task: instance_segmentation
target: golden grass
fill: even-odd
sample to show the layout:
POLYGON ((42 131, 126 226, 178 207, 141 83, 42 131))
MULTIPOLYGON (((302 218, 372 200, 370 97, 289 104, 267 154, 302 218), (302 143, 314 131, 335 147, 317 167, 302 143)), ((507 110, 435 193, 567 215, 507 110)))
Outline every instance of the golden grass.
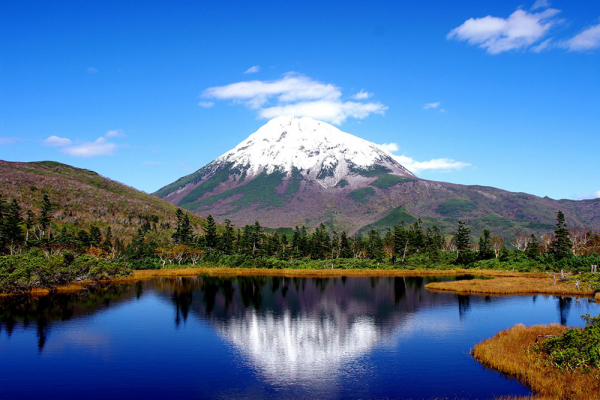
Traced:
POLYGON ((516 378, 531 388, 535 393, 539 395, 538 399, 600 399, 600 370, 594 369, 587 372, 577 371, 572 372, 562 371, 550 365, 543 354, 536 351, 533 348, 537 335, 561 335, 567 328, 556 324, 545 326, 540 325, 528 327, 519 324, 492 337, 476 345, 472 351, 475 358, 484 365, 516 378))
POLYGON ((444 282, 438 282, 430 283, 425 286, 428 290, 435 291, 450 291, 458 293, 507 295, 530 294, 564 295, 575 296, 591 296, 595 293, 591 290, 577 289, 574 281, 562 282, 558 279, 555 286, 552 275, 542 274, 523 274, 515 276, 500 276, 486 280, 480 279, 444 282))

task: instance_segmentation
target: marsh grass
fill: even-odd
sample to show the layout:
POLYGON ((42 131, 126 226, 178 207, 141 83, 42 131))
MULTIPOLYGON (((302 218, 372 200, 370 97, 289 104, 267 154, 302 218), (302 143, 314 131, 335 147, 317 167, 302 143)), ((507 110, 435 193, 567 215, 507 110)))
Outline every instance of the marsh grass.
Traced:
POLYGON ((535 342, 538 335, 561 335, 569 328, 554 324, 546 326, 539 325, 528 327, 519 324, 509 329, 504 331, 476 345, 472 351, 473 356, 485 366, 499 371, 504 374, 517 378, 524 384, 528 386, 538 395, 537 399, 600 399, 600 372, 597 368, 586 371, 562 371, 554 367, 545 354, 536 349, 535 342))
MULTIPOLYGON (((439 282, 430 283, 425 286, 428 290, 435 291, 450 291, 460 293, 485 294, 509 295, 528 294, 540 294, 557 295, 580 296, 594 296, 594 290, 585 288, 582 284, 578 290, 575 285, 575 280, 562 281, 557 277, 556 284, 554 284, 553 276, 548 274, 519 274, 514 276, 502 275, 495 275, 495 278, 486 280, 478 279, 463 281, 439 282)), ((596 298, 598 301, 598 296, 596 293, 596 298)))

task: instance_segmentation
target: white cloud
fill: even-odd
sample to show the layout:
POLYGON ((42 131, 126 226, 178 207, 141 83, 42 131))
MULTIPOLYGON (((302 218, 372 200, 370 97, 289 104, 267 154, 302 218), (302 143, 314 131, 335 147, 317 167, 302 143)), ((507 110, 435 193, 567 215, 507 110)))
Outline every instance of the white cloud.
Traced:
POLYGON ((598 48, 600 47, 600 24, 598 24, 586 29, 572 38, 560 44, 560 47, 566 48, 570 51, 586 51, 598 48))
POLYGON ((424 110, 433 109, 434 109, 440 106, 441 104, 441 102, 435 102, 433 103, 426 103, 423 107, 424 110))
POLYGON ((279 116, 294 115, 298 117, 302 117, 307 116, 319 120, 335 124, 340 125, 350 117, 358 119, 365 119, 370 113, 383 114, 387 107, 380 103, 368 103, 346 102, 323 100, 308 102, 301 102, 280 106, 265 108, 259 111, 259 118, 271 119, 279 116))
POLYGON ((448 171, 459 170, 471 166, 471 164, 457 161, 447 158, 434 159, 426 161, 417 161, 410 157, 403 155, 396 155, 392 153, 399 150, 399 146, 395 143, 386 143, 377 146, 386 152, 402 165, 410 171, 416 174, 426 170, 448 171))
POLYGON ((532 7, 531 6, 531 10, 535 10, 541 8, 547 8, 551 5, 549 0, 536 0, 532 7))
POLYGON ((117 129, 115 130, 109 130, 104 136, 108 138, 119 138, 127 136, 124 133, 122 129, 117 129))
POLYGON ((505 19, 491 16, 480 18, 470 18, 461 25, 448 33, 447 39, 455 39, 484 48, 490 54, 498 54, 506 51, 522 49, 526 49, 543 39, 548 33, 551 27, 560 22, 556 17, 560 10, 549 8, 536 13, 518 9, 505 19))
POLYGON ((369 98, 373 96, 373 93, 365 92, 362 88, 359 93, 357 93, 354 95, 350 96, 351 99, 358 100, 364 100, 369 98))
POLYGON ((103 137, 99 137, 96 141, 92 142, 88 142, 78 145, 66 147, 60 150, 69 155, 76 157, 80 157, 87 158, 97 156, 104 156, 113 155, 115 150, 117 149, 117 145, 108 141, 103 137))
POLYGON ((439 111, 439 113, 447 113, 447 110, 443 108, 442 107, 439 111))
POLYGON ((381 148, 381 149, 391 154, 392 153, 399 150, 399 147, 397 143, 385 143, 377 146, 381 148))
POLYGON ((202 101, 198 103, 198 106, 205 108, 210 108, 214 106, 214 102, 210 101, 202 101))
POLYGON ((71 140, 67 138, 61 138, 57 136, 52 135, 43 141, 44 145, 49 146, 58 146, 62 147, 63 146, 67 146, 72 144, 71 140))
POLYGON ((253 66, 251 67, 243 73, 246 74, 252 74, 256 73, 260 71, 260 66, 253 66))
POLYGON ((92 67, 88 67, 87 70, 88 73, 90 74, 94 74, 98 72, 98 69, 92 67))
POLYGON ((586 199, 595 199, 600 198, 600 190, 597 191, 597 192, 590 194, 584 195, 580 195, 576 196, 576 198, 581 200, 586 199))
POLYGON ((306 116, 340 125, 349 118, 362 119, 373 113, 382 114, 388 107, 378 102, 360 102, 373 94, 362 91, 352 97, 355 101, 341 101, 342 94, 341 89, 332 84, 322 83, 305 76, 295 73, 287 73, 281 79, 272 81, 263 81, 255 80, 235 83, 223 86, 207 88, 201 95, 202 97, 220 100, 231 100, 235 103, 242 103, 252 110, 256 110, 259 118, 272 118, 285 115, 306 116))

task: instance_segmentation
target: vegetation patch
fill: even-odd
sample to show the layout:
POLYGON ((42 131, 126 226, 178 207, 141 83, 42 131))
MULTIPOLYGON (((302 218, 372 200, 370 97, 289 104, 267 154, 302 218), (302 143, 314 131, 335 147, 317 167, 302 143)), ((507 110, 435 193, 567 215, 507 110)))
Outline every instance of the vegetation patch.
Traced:
POLYGON ((356 202, 363 203, 367 201, 369 196, 375 193, 375 189, 368 187, 364 188, 363 188, 355 190, 349 193, 348 196, 354 200, 356 202))
POLYGON ((220 200, 228 198, 235 195, 242 195, 242 197, 231 202, 230 205, 237 206, 235 210, 237 211, 260 203, 260 208, 269 207, 280 207, 284 205, 284 201, 291 201, 292 195, 287 193, 281 194, 277 192, 276 187, 282 184, 285 173, 278 171, 269 174, 263 172, 246 185, 239 186, 221 193, 186 205, 186 208, 191 209, 199 208, 203 206, 209 206, 220 200))
POLYGON ((474 201, 462 199, 449 199, 444 202, 438 205, 436 210, 440 215, 447 216, 458 216, 465 213, 468 213, 476 209, 478 207, 474 201))
POLYGON ((189 204, 192 203, 201 198, 206 194, 211 192, 220 184, 227 181, 229 178, 230 174, 235 173, 228 166, 216 172, 215 174, 195 188, 182 199, 179 204, 181 207, 185 207, 189 204))
POLYGON ((383 189, 396 185, 397 184, 413 181, 416 179, 387 174, 383 174, 374 182, 370 185, 383 189))
POLYGON ((4 256, 0 257, 0 292, 24 293, 36 288, 51 289, 59 285, 66 285, 75 281, 96 280, 104 280, 131 275, 132 271, 128 265, 122 262, 112 262, 89 255, 83 255, 76 257, 70 253, 46 257, 42 251, 32 251, 24 254, 4 256))
POLYGON ((368 232, 373 229, 381 233, 387 231, 391 227, 404 223, 407 224, 411 224, 418 220, 411 214, 401 206, 399 206, 390 211, 386 216, 372 224, 366 226, 359 231, 359 235, 365 232, 368 232))
POLYGON ((342 188, 349 185, 349 183, 344 179, 340 180, 335 186, 335 187, 339 187, 342 188))
MULTIPOLYGON (((477 344, 472 351, 473 356, 481 363, 500 372, 517 378, 539 395, 555 399, 597 399, 600 392, 600 373, 597 367, 589 368, 585 370, 580 368, 570 370, 558 368, 556 364, 546 351, 540 351, 540 347, 546 347, 544 341, 539 348, 535 341, 544 340, 543 336, 549 335, 558 337, 569 332, 568 328, 558 325, 524 327, 521 323, 508 330, 500 332, 492 338, 477 344)), ((565 341, 557 338, 556 341, 565 341)))

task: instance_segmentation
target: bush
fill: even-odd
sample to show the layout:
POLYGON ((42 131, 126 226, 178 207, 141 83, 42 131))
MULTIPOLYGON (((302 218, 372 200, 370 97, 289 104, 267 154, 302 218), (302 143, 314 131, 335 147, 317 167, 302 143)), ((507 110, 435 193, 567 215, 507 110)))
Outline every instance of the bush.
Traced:
POLYGON ((540 348, 548 354, 550 359, 556 367, 562 370, 570 370, 596 368, 600 368, 600 316, 596 317, 590 317, 588 313, 581 316, 586 322, 586 326, 583 330, 576 328, 567 330, 562 336, 551 338, 542 343, 540 348))
POLYGON ((35 288, 52 288, 58 285, 67 284, 79 280, 99 280, 122 276, 131 275, 131 269, 127 264, 99 259, 89 255, 82 255, 78 257, 65 256, 61 255, 46 256, 40 251, 33 251, 24 254, 5 256, 0 257, 0 292, 26 291, 35 288))

